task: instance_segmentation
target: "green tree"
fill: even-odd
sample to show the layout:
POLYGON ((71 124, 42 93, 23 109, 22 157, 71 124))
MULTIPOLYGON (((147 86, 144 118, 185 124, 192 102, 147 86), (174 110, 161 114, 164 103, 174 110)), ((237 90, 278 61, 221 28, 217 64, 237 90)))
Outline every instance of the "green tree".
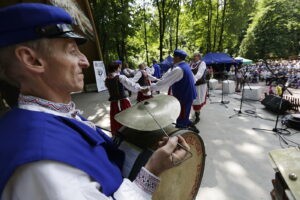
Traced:
POLYGON ((240 45, 245 35, 250 22, 252 13, 256 11, 256 0, 161 0, 142 0, 138 1, 130 0, 93 0, 93 7, 95 15, 95 21, 98 28, 105 62, 119 58, 135 65, 141 62, 147 61, 151 58, 155 58, 161 60, 176 48, 182 49, 191 54, 197 50, 203 53, 212 52, 223 52, 227 48, 229 54, 234 55, 238 53, 240 45))
POLYGON ((299 53, 300 37, 300 4, 298 0, 263 0, 259 6, 258 12, 255 16, 251 25, 247 31, 247 34, 242 43, 239 51, 241 55, 253 59, 257 59, 262 58, 262 59, 283 57, 287 57, 291 55, 296 55, 299 53))
POLYGON ((112 0, 108 1, 104 0, 93 0, 92 5, 95 15, 95 21, 100 37, 102 48, 103 55, 105 63, 107 63, 113 60, 119 59, 124 61, 128 61, 128 48, 129 48, 127 43, 128 37, 133 36, 134 32, 133 27, 133 20, 130 15, 135 11, 131 7, 132 0, 112 0))

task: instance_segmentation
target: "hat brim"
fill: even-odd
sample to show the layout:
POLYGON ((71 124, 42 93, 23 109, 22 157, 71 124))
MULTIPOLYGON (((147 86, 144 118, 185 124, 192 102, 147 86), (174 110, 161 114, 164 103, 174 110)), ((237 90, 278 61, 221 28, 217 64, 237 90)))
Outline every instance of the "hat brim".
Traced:
POLYGON ((76 33, 72 32, 66 32, 64 33, 53 37, 58 38, 71 38, 75 39, 76 43, 79 45, 83 44, 87 42, 87 39, 84 37, 76 33))

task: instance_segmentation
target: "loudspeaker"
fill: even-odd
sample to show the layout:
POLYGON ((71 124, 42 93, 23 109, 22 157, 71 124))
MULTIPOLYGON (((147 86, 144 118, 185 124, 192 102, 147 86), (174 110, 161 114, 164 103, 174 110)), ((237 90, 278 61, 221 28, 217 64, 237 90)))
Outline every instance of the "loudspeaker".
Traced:
POLYGON ((300 130, 300 114, 289 114, 291 115, 286 115, 283 119, 282 121, 284 125, 285 125, 290 128, 293 128, 297 130, 300 130))
POLYGON ((284 99, 282 99, 282 103, 280 111, 279 109, 281 98, 278 96, 272 94, 267 96, 261 102, 266 108, 267 109, 273 112, 283 114, 288 110, 292 109, 292 105, 288 100, 284 99))

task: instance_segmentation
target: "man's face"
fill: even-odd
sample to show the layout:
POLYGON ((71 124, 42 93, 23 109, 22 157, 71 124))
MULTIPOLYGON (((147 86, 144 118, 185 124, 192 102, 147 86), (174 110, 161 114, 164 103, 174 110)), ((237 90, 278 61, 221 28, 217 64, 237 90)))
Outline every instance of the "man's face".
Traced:
POLYGON ((75 92, 79 91, 83 89, 84 81, 84 77, 82 69, 89 67, 89 63, 85 55, 81 53, 75 41, 72 39, 58 38, 60 39, 53 39, 53 44, 51 45, 52 51, 51 55, 45 58, 45 73, 41 76, 47 85, 56 91, 68 93, 75 92))
POLYGON ((140 70, 144 70, 145 69, 145 65, 144 64, 140 64, 139 67, 140 70))
POLYGON ((193 61, 196 62, 197 62, 202 58, 200 56, 196 55, 193 56, 193 61))
POLYGON ((182 60, 180 57, 176 56, 174 56, 173 60, 173 64, 175 64, 181 62, 182 60))

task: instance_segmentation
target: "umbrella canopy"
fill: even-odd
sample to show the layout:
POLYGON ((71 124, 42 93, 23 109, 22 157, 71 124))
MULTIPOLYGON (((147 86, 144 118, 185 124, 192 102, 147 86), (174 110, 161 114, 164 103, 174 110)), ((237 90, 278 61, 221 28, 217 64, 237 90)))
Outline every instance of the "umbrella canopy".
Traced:
POLYGON ((235 59, 237 60, 241 60, 243 64, 251 64, 254 62, 252 60, 240 57, 236 57, 235 59))
POLYGON ((207 65, 214 64, 233 64, 238 62, 232 58, 225 53, 207 53, 201 60, 205 62, 207 65))

